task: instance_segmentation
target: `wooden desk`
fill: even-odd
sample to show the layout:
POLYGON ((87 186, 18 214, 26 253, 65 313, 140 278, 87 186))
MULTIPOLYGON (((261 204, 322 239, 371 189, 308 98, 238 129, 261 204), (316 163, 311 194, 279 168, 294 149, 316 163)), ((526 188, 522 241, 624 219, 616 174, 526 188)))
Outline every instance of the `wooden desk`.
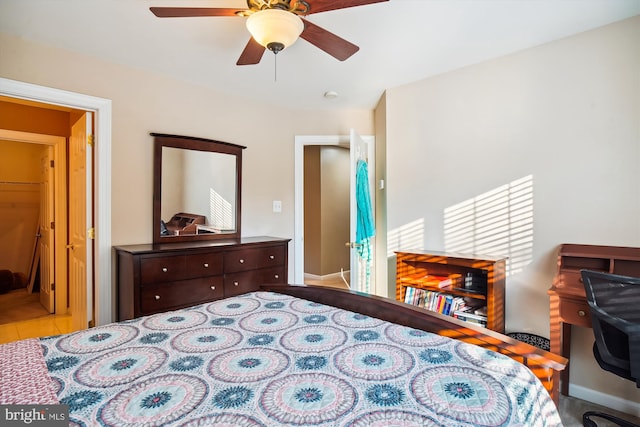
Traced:
MULTIPOLYGON (((640 248, 589 245, 571 244, 564 244, 559 247, 558 256, 558 268, 552 286, 548 291, 550 298, 550 351, 563 356, 570 360, 571 324, 591 328, 591 322, 589 310, 580 274, 580 269, 586 269, 630 276, 640 277, 640 248)), ((560 382, 560 391, 564 396, 569 394, 569 377, 570 369, 569 365, 560 373, 554 373, 561 380, 552 382, 557 386, 560 382)), ((557 389, 551 394, 555 397, 559 395, 557 389)))

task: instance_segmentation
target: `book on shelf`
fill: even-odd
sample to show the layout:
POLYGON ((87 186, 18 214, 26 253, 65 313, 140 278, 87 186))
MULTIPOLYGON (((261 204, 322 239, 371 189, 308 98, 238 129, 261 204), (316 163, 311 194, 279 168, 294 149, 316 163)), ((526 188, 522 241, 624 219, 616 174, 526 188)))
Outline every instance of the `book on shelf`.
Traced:
POLYGON ((461 283, 461 275, 457 274, 443 275, 436 275, 428 274, 417 280, 421 285, 440 288, 447 288, 461 283))
POLYGON ((412 295, 415 291, 415 288, 411 287, 405 287, 405 293, 404 302, 408 304, 412 304, 412 295))
POLYGON ((482 306, 482 307, 477 308, 474 310, 474 314, 486 317, 487 315, 487 308, 486 306, 482 306))
POLYGON ((405 303, 424 308, 431 311, 457 318, 464 321, 486 327, 487 325, 487 310, 486 306, 469 305, 465 302, 465 298, 438 291, 419 288, 411 286, 405 286, 405 303))
POLYGON ((455 296, 445 293, 417 288, 410 286, 405 286, 405 297, 404 302, 413 305, 421 307, 426 309, 432 311, 447 315, 453 316, 453 313, 467 306, 463 297, 455 296))
POLYGON ((454 286, 458 286, 461 282, 461 277, 463 277, 459 274, 451 274, 447 276, 440 279, 437 285, 439 289, 440 288, 448 288, 454 286))
POLYGON ((486 327, 487 323, 486 307, 478 308, 471 307, 467 307, 460 310, 455 311, 453 315, 457 318, 464 321, 481 325, 486 327), (485 314, 481 314, 483 311, 485 314))

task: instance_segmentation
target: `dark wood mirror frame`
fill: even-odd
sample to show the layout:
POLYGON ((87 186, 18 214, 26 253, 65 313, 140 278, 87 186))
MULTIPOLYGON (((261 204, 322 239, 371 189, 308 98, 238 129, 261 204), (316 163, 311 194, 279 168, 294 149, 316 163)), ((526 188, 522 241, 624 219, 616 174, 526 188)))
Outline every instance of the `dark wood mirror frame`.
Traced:
POLYGON ((229 143, 201 138, 155 133, 150 133, 154 138, 154 165, 153 188, 153 244, 224 239, 239 239, 241 235, 241 189, 242 167, 242 150, 247 147, 229 143), (175 235, 166 236, 161 234, 162 210, 162 147, 169 147, 208 152, 227 154, 235 156, 236 185, 235 210, 235 227, 234 232, 175 235))

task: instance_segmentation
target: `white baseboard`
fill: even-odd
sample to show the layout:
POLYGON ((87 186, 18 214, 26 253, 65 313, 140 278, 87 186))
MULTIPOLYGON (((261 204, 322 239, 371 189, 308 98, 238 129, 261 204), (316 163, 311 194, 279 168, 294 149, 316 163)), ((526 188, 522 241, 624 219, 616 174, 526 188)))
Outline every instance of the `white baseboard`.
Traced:
POLYGON ((315 280, 322 280, 323 276, 308 273, 304 273, 304 279, 315 280))
POLYGON ((316 280, 328 280, 341 278, 341 275, 344 274, 344 276, 348 278, 351 271, 347 270, 343 272, 344 273, 338 272, 325 275, 316 275, 308 273, 304 273, 304 275, 305 279, 316 280))
POLYGON ((638 417, 640 417, 640 403, 613 396, 591 389, 577 385, 571 384, 569 386, 569 394, 574 397, 619 411, 625 413, 638 417))

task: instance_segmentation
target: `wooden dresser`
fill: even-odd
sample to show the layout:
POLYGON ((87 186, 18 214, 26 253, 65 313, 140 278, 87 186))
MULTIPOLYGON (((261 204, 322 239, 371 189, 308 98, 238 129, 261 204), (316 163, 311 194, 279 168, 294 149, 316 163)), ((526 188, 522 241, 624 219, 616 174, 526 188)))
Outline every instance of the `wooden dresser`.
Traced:
MULTIPOLYGON (((581 278, 580 270, 585 269, 636 277, 640 277, 640 248, 573 244, 564 244, 559 247, 557 261, 558 265, 557 272, 552 285, 548 292, 550 299, 550 351, 570 359, 571 337, 571 325, 591 327, 591 319, 584 288, 581 278)), ((561 394, 568 395, 569 389, 569 366, 561 372, 561 394)), ((558 384, 558 380, 553 383, 558 384)))
POLYGON ((117 263, 118 317, 119 321, 160 312, 194 305, 255 290, 260 284, 286 284, 288 271, 288 239, 268 237, 252 237, 239 239, 161 244, 147 244, 119 246, 115 247, 117 263))

